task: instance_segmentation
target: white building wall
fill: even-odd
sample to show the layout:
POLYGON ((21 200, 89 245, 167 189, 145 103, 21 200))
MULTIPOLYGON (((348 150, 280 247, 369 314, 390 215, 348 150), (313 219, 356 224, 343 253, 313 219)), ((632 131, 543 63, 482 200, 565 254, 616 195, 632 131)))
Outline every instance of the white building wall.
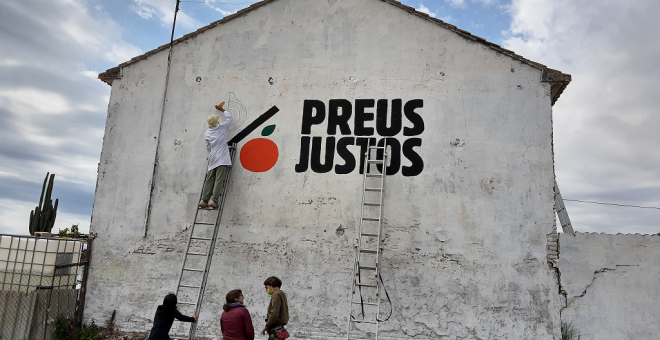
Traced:
MULTIPOLYGON (((204 174, 207 154, 204 145, 205 120, 211 109, 231 92, 246 108, 246 119, 233 135, 274 105, 280 111, 238 145, 260 137, 262 127, 276 125, 274 133, 266 138, 276 143, 280 156, 272 170, 256 173, 244 169, 237 154, 198 334, 220 339, 219 319, 225 294, 233 288, 242 288, 256 328, 261 328, 268 300, 261 283, 268 276, 277 275, 284 281, 283 290, 288 293, 293 337, 300 339, 343 337, 346 328, 356 226, 359 222, 362 178, 357 169, 348 174, 318 173, 310 169, 296 173, 303 137, 328 137, 328 121, 312 126, 310 135, 301 133, 304 100, 319 100, 328 108, 330 99, 344 99, 356 106, 356 99, 423 101, 423 107, 414 111, 423 119, 424 131, 416 136, 396 135, 401 144, 411 138, 421 138, 421 145, 412 149, 424 163, 421 174, 403 177, 402 170, 386 179, 384 210, 386 241, 382 274, 394 305, 392 318, 380 328, 393 339, 558 339, 560 307, 556 274, 546 263, 546 234, 554 232, 552 138, 550 84, 541 82, 541 71, 382 1, 308 1, 278 0, 175 45, 168 94, 159 145, 159 158, 148 231, 143 237, 167 56, 165 51, 121 69, 123 77, 113 82, 91 229, 99 235, 95 245, 85 317, 105 321, 116 308, 119 328, 132 331, 149 330, 155 309, 167 292, 174 290, 189 227, 192 222, 204 174)), ((419 161, 409 152, 400 165, 408 167, 419 161)), ((350 118, 351 135, 334 134, 334 138, 354 137, 354 118, 350 118)), ((353 155, 359 158, 359 146, 348 146, 353 155)), ((415 125, 403 114, 403 127, 415 125)), ((335 154, 334 164, 345 163, 335 154)))
POLYGON ((658 302, 660 295, 660 235, 617 235, 586 233, 576 233, 575 237, 561 233, 560 238, 561 252, 558 267, 561 273, 561 284, 567 298, 567 307, 562 309, 561 318, 579 331, 583 339, 623 339, 648 340, 657 339, 660 329, 657 321, 660 316, 660 306, 658 302))

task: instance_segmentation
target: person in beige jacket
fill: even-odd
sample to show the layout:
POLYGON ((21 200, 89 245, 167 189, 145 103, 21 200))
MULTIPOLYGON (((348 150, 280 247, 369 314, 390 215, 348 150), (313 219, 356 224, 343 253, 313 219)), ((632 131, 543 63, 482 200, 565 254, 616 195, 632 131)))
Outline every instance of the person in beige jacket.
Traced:
POLYGON ((269 340, 274 340, 278 339, 276 333, 279 331, 284 330, 284 326, 289 322, 288 304, 286 294, 281 289, 282 281, 273 275, 264 281, 264 286, 271 298, 267 311, 266 325, 260 334, 264 335, 267 331, 269 335, 269 340))

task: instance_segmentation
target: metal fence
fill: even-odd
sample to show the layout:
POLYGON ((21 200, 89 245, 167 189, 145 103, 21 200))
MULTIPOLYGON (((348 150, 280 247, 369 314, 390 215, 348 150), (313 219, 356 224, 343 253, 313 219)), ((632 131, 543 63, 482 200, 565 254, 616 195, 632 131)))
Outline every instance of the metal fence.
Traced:
POLYGON ((69 324, 79 324, 82 320, 89 257, 92 238, 42 238, 27 236, 5 235, 0 234, 0 340, 48 340, 61 339, 70 333, 69 324))

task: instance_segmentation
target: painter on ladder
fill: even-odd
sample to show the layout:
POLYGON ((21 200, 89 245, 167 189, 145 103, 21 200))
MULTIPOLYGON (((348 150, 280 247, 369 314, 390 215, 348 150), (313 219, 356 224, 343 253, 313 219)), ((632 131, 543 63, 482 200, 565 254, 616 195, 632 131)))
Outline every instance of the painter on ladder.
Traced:
POLYGON ((219 197, 222 192, 224 183, 228 168, 231 164, 231 160, 227 140, 227 134, 233 118, 231 114, 223 108, 225 101, 214 107, 219 111, 224 113, 225 119, 224 123, 219 121, 219 116, 215 114, 210 115, 207 119, 208 129, 205 134, 206 147, 209 153, 209 159, 206 179, 203 188, 202 198, 199 204, 200 209, 210 207, 214 209, 218 207, 219 197))

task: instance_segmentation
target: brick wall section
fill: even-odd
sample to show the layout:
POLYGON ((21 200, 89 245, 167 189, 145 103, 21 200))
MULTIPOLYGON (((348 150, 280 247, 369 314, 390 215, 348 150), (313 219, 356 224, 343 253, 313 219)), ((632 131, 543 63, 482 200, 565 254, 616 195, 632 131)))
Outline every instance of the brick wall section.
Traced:
POLYGON ((559 251, 558 234, 555 232, 546 235, 547 241, 547 260, 550 267, 556 267, 557 263, 559 259, 559 251))

